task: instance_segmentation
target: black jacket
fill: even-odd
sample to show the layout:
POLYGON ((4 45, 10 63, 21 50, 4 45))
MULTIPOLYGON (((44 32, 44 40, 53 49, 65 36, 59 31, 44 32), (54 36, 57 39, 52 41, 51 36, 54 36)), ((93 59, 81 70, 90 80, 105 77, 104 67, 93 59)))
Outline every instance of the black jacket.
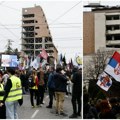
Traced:
POLYGON ((75 94, 83 92, 82 91, 82 74, 78 72, 75 72, 73 75, 72 80, 73 86, 72 93, 75 94))
POLYGON ((57 92, 66 92, 67 80, 67 78, 63 75, 59 73, 56 73, 54 76, 55 90, 57 92))

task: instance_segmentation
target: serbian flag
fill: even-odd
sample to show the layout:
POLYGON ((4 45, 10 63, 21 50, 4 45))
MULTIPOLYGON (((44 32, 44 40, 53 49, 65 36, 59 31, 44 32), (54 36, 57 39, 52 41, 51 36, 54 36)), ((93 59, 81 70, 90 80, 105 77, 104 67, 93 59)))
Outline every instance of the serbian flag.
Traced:
POLYGON ((97 85, 102 89, 106 91, 108 91, 112 84, 112 81, 108 75, 104 72, 101 74, 100 75, 98 78, 97 85))
POLYGON ((45 58, 43 59, 47 59, 48 55, 44 48, 43 47, 41 54, 40 52, 40 57, 45 58))
POLYGON ((117 52, 115 52, 109 62, 104 71, 113 77, 116 81, 120 82, 120 54, 117 52))

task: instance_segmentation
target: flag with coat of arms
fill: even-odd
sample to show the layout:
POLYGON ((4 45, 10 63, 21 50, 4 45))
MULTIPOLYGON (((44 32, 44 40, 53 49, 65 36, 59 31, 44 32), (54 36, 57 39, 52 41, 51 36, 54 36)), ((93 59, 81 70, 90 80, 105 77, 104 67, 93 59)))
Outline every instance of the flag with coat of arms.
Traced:
POLYGON ((104 71, 114 78, 116 81, 120 82, 120 54, 118 52, 114 52, 113 56, 112 56, 107 65, 104 71))
POLYGON ((104 72, 101 74, 100 75, 98 78, 97 85, 102 89, 106 91, 108 91, 112 84, 112 81, 110 77, 104 72))

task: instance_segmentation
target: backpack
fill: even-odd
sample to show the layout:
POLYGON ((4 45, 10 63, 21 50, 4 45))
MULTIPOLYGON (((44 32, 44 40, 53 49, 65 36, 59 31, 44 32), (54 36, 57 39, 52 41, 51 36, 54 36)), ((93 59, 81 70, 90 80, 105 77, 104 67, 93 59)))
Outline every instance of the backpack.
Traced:
POLYGON ((34 81, 33 76, 29 76, 28 81, 28 86, 30 87, 34 87, 35 85, 34 81))

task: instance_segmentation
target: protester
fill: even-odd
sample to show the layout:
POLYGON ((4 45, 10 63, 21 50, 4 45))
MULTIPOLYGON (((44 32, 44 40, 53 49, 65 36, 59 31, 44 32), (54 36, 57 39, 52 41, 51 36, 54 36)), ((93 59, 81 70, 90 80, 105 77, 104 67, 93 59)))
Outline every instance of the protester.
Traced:
POLYGON ((112 108, 111 109, 112 113, 117 117, 120 116, 120 105, 118 103, 118 99, 114 97, 112 99, 111 97, 109 101, 110 103, 112 108))
POLYGON ((49 96, 50 102, 49 100, 49 105, 45 107, 48 108, 52 108, 53 102, 53 98, 55 95, 55 89, 54 76, 55 72, 54 74, 54 67, 50 67, 50 73, 48 79, 48 86, 49 96))
POLYGON ((26 94, 25 86, 26 86, 27 81, 25 73, 25 70, 21 70, 20 73, 20 78, 22 85, 23 94, 26 94))
POLYGON ((71 99, 72 103, 73 109, 73 114, 69 117, 72 118, 77 118, 77 116, 81 116, 81 102, 82 88, 82 69, 80 69, 74 73, 73 74, 72 80, 71 80, 73 84, 72 93, 72 101, 71 99))
POLYGON ((17 110, 18 102, 21 106, 22 104, 22 89, 21 80, 17 77, 15 75, 15 70, 11 68, 9 70, 8 68, 8 73, 10 77, 7 81, 5 88, 5 94, 3 100, 4 101, 0 104, 1 106, 5 104, 4 103, 5 101, 6 109, 6 118, 9 119, 18 119, 17 110))
POLYGON ((44 76, 44 72, 42 67, 40 67, 40 69, 37 74, 38 80, 38 85, 39 83, 38 88, 38 89, 40 97, 40 104, 42 107, 42 104, 45 104, 43 102, 45 90, 45 85, 44 76))
POLYGON ((28 84, 31 84, 29 85, 30 93, 30 99, 32 108, 36 107, 35 106, 34 103, 34 99, 36 96, 36 105, 38 108, 39 104, 39 98, 38 85, 38 79, 36 70, 33 70, 31 75, 30 75, 28 79, 30 81, 28 82, 32 82, 28 84))
POLYGON ((110 102, 109 104, 108 100, 102 100, 100 104, 100 111, 99 118, 102 119, 116 119, 116 118, 111 109, 110 102))
POLYGON ((64 113, 64 111, 63 107, 66 90, 67 80, 68 79, 64 76, 66 75, 61 74, 64 73, 60 71, 62 71, 61 67, 58 67, 56 70, 56 74, 54 75, 55 87, 55 91, 56 105, 56 114, 59 114, 64 116, 68 115, 64 113))
POLYGON ((46 67, 44 75, 45 87, 45 91, 47 91, 47 87, 48 79, 50 72, 50 68, 46 67))
MULTIPOLYGON (((4 91, 4 87, 2 83, 2 71, 0 71, 0 104, 2 102, 3 104, 4 91)), ((1 106, 0 107, 0 119, 6 119, 6 109, 5 104, 1 106)))

